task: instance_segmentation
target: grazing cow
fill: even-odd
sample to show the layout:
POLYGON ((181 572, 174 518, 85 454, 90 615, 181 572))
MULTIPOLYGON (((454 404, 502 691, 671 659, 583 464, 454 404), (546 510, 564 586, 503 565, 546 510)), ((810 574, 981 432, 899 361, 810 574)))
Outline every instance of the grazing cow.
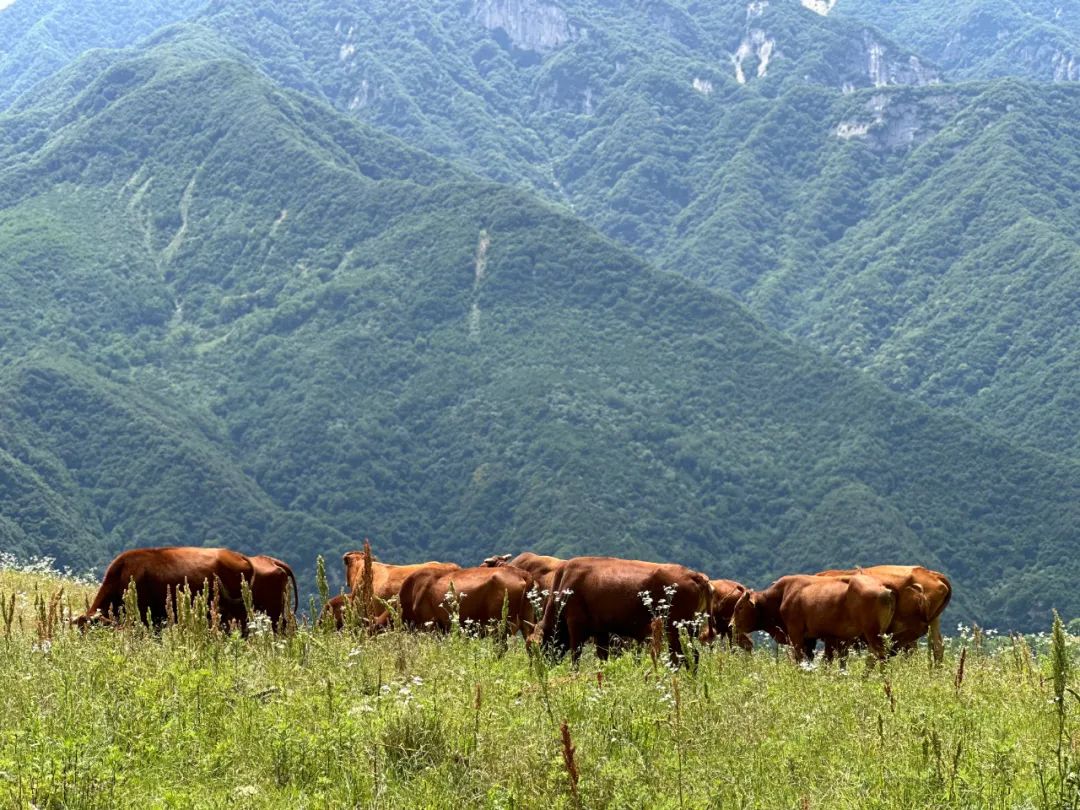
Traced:
POLYGON ((293 613, 298 609, 298 594, 295 576, 290 566, 281 560, 265 555, 256 555, 249 558, 254 570, 254 576, 250 585, 254 610, 267 614, 274 628, 279 629, 286 610, 286 588, 291 582, 293 597, 293 613))
POLYGON ((790 644, 798 661, 805 655, 811 657, 816 639, 826 640, 826 657, 831 658, 834 652, 857 640, 865 641, 878 658, 883 658, 886 652, 882 636, 890 626, 896 607, 895 593, 870 576, 854 575, 843 578, 820 577, 809 575, 791 575, 780 578, 763 591, 748 591, 740 597, 734 609, 733 622, 736 634, 764 630, 780 643, 790 644))
POLYGON ((337 595, 328 600, 324 606, 320 618, 320 623, 325 620, 328 616, 332 616, 335 628, 339 630, 343 629, 345 624, 345 614, 348 596, 343 595, 337 595))
POLYGON ((148 610, 154 624, 164 623, 167 618, 166 602, 169 598, 176 605, 176 590, 186 584, 192 593, 201 592, 207 582, 218 589, 219 611, 223 622, 234 620, 244 624, 247 616, 241 595, 241 580, 254 581, 256 567, 248 557, 228 549, 188 547, 162 547, 129 550, 117 555, 106 571, 102 583, 87 613, 75 619, 75 624, 81 628, 101 616, 107 621, 115 619, 123 605, 124 595, 131 581, 135 584, 140 619, 146 620, 148 610))
POLYGON ((736 645, 747 652, 751 652, 753 648, 753 641, 744 633, 733 633, 732 622, 735 606, 740 598, 748 589, 742 584, 732 580, 718 579, 710 581, 713 591, 711 613, 712 620, 715 631, 720 637, 727 640, 730 645, 736 645))
POLYGON ((921 637, 929 632, 931 647, 935 661, 940 663, 943 657, 944 645, 940 628, 940 617, 951 599, 952 587, 948 578, 941 573, 917 566, 880 565, 863 568, 822 571, 817 576, 844 578, 859 574, 872 577, 895 593, 897 602, 895 614, 887 632, 892 636, 894 650, 913 650, 921 637))
POLYGON ((669 654, 673 662, 683 652, 676 623, 696 621, 711 608, 711 585, 704 575, 683 566, 607 557, 577 557, 567 561, 558 569, 539 624, 534 634, 545 646, 568 649, 575 664, 586 641, 593 638, 599 659, 607 659, 613 638, 642 642, 650 637, 661 600, 668 602, 666 631, 669 654))
MULTIPOLYGON (((422 629, 426 628, 448 631, 451 626, 451 601, 448 597, 452 587, 457 599, 457 611, 459 624, 471 623, 483 629, 501 621, 504 598, 507 605, 507 633, 512 635, 520 631, 526 638, 535 620, 534 610, 528 598, 528 592, 533 586, 533 579, 527 572, 510 566, 502 565, 447 570, 431 567, 415 572, 406 579, 399 593, 402 623, 407 627, 422 629)), ((389 623, 388 611, 377 618, 376 627, 386 627, 389 623)))
MULTIPOLYGON (((387 601, 398 595, 405 580, 414 572, 427 569, 456 570, 460 568, 457 564, 431 561, 423 563, 406 565, 392 565, 372 560, 372 584, 374 597, 378 600, 387 601)), ((353 596, 360 592, 364 566, 364 554, 359 551, 349 551, 343 557, 346 574, 346 582, 353 596)))
POLYGON ((540 555, 530 552, 525 552, 510 560, 510 555, 503 555, 486 559, 483 564, 487 566, 509 565, 526 571, 532 576, 537 587, 542 591, 551 591, 555 575, 565 560, 551 556, 540 555))

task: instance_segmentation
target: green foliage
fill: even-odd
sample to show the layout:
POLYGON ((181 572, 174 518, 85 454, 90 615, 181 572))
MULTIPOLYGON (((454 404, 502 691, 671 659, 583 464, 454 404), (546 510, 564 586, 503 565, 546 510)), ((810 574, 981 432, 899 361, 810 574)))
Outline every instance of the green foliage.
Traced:
MULTIPOLYGON (((0 70, 15 94, 48 77, 11 107, 26 114, 10 136, 17 151, 40 146, 67 116, 49 123, 28 113, 31 106, 85 89, 88 71, 108 77, 83 98, 77 114, 94 111, 146 76, 146 63, 108 71, 122 56, 97 51, 76 72, 61 69, 89 47, 132 44, 166 22, 187 21, 146 39, 152 46, 169 40, 173 58, 161 74, 185 69, 176 52, 215 63, 195 92, 257 118, 257 107, 237 90, 246 85, 222 59, 248 58, 268 76, 493 180, 523 185, 574 212, 659 266, 735 293, 764 320, 928 403, 1003 430, 1018 442, 1077 457, 1076 333, 1070 297, 1076 260, 1076 93, 1044 85, 941 85, 916 93, 892 85, 922 84, 945 79, 1019 77, 1049 81, 1077 76, 1080 19, 1070 5, 1046 0, 940 3, 845 0, 823 18, 793 0, 751 5, 662 0, 637 5, 598 0, 562 0, 558 44, 527 46, 506 32, 529 29, 529 19, 487 30, 475 3, 320 0, 245 0, 230 3, 112 4, 104 15, 89 0, 22 1, 6 11, 0 70), (742 77, 739 85, 732 60, 742 45, 742 77), (849 139, 836 136, 853 126, 869 130, 849 139)), ((214 223, 218 254, 208 267, 235 267, 224 283, 238 289, 216 302, 226 316, 275 305, 276 285, 244 284, 274 240, 248 241, 243 211, 214 223)), ((181 219, 176 206, 203 160, 187 150, 131 179, 136 207, 156 196, 157 220, 137 217, 170 262, 181 219), (191 175, 168 177, 178 164, 193 169, 191 175)), ((146 288, 121 297, 104 277, 79 320, 95 321, 102 301, 127 301, 126 320, 154 322, 169 317, 175 304, 146 288)), ((197 152, 220 135, 216 102, 186 113, 184 128, 197 152)), ((75 158, 104 171, 123 161, 132 128, 97 132, 112 152, 75 158)), ((58 245, 32 263, 53 267, 72 251, 112 244, 105 224, 98 239, 58 245)), ((281 142, 253 137, 250 149, 267 167, 293 159, 281 142)), ((38 253, 37 214, 14 223, 27 243, 18 253, 38 253)), ((146 255, 98 257, 103 267, 147 265, 146 255)), ((157 98, 130 112, 130 120, 157 121, 157 98)), ((304 303, 282 311, 281 326, 304 317, 304 303)), ((187 325, 175 338, 205 347, 187 325)), ((214 292, 190 290, 182 301, 193 304, 214 292)), ((291 116, 323 116, 305 105, 291 116)), ((23 188, 31 179, 18 171, 12 177, 23 188)))

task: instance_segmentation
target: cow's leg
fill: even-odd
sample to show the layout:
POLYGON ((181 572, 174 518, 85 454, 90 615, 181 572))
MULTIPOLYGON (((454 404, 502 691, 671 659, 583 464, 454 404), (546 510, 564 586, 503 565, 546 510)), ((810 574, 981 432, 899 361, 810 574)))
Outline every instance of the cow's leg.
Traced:
POLYGON ((610 652, 611 640, 611 633, 598 633, 595 638, 596 657, 600 660, 608 660, 610 652))
POLYGON ((836 643, 836 650, 838 655, 839 667, 846 670, 846 668, 850 646, 847 642, 841 641, 836 643))
POLYGON ((691 663, 687 655, 688 651, 683 648, 682 641, 678 629, 672 625, 668 630, 666 634, 667 645, 669 654, 669 660, 672 666, 677 667, 681 664, 685 666, 689 667, 691 663))
POLYGON ((935 664, 939 664, 943 661, 944 645, 940 627, 940 615, 931 621, 929 628, 929 636, 935 664))
POLYGON ((876 632, 868 632, 864 635, 864 639, 873 654, 872 664, 874 659, 884 661, 887 656, 887 651, 881 635, 876 632))
POLYGON ((568 615, 565 619, 566 623, 569 651, 570 649, 572 667, 576 670, 586 638, 583 633, 583 628, 568 615))
POLYGON ((788 629, 787 635, 794 659, 798 663, 802 663, 806 651, 806 640, 803 634, 802 628, 795 627, 788 629))
MULTIPOLYGON (((805 638, 802 643, 802 650, 807 660, 812 661, 814 660, 816 652, 816 647, 818 639, 814 638, 805 638)), ((825 653, 828 660, 831 660, 829 649, 828 642, 826 639, 825 648, 825 653)))
POLYGON ((837 660, 840 669, 846 669, 849 648, 849 644, 841 639, 835 638, 827 638, 825 642, 825 653, 826 659, 830 662, 837 660))

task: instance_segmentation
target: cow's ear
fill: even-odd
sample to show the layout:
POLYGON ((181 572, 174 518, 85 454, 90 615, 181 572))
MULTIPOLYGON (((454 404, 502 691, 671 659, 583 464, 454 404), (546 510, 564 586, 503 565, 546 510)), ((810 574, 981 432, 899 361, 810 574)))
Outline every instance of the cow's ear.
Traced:
POLYGON ((755 592, 751 592, 750 597, 750 603, 752 607, 757 608, 759 604, 759 595, 755 592))

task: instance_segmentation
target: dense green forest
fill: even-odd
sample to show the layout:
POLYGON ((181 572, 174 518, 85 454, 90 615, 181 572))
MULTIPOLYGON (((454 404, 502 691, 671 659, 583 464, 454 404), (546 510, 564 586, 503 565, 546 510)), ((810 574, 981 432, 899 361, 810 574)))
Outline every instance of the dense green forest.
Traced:
POLYGON ((1077 269, 1077 87, 1043 83, 1080 77, 1069 39, 1080 31, 1080 16, 1071 6, 1037 1, 945 4, 842 1, 825 17, 793 0, 728 5, 669 0, 633 5, 595 0, 525 3, 253 0, 225 3, 150 4, 137 14, 116 3, 103 15, 87 0, 62 0, 47 7, 23 0, 9 8, 0 72, 11 89, 0 100, 19 109, 18 94, 87 48, 133 43, 157 25, 183 19, 199 22, 274 79, 490 179, 526 187, 571 211, 658 266, 734 293, 763 320, 931 405, 974 419, 1047 451, 1080 456, 1075 301, 1059 293, 1077 269), (1023 290, 1023 308, 993 306, 1004 289, 1023 290), (972 84, 958 80, 1014 77, 1012 81, 972 84), (1063 41, 1046 50, 1047 31, 1063 41))
POLYGON ((946 4, 929 0, 840 0, 834 14, 869 21, 908 46, 933 59, 959 78, 993 78, 1001 76, 1024 76, 1049 81, 1075 81, 1080 79, 1080 5, 1059 0, 955 0, 946 4))
POLYGON ((788 570, 886 560, 926 562, 956 578, 958 613, 1001 626, 1042 627, 1050 606, 1080 615, 1074 582, 1080 485, 1076 355, 1078 88, 1032 83, 1037 77, 962 84, 861 18, 816 14, 798 4, 530 3, 515 22, 506 3, 221 2, 138 6, 20 0, 0 13, 0 106, 0 543, 24 555, 46 553, 82 568, 136 543, 218 543, 271 550, 309 569, 370 537, 383 557, 476 559, 492 551, 603 552, 680 561, 757 584, 788 570))

